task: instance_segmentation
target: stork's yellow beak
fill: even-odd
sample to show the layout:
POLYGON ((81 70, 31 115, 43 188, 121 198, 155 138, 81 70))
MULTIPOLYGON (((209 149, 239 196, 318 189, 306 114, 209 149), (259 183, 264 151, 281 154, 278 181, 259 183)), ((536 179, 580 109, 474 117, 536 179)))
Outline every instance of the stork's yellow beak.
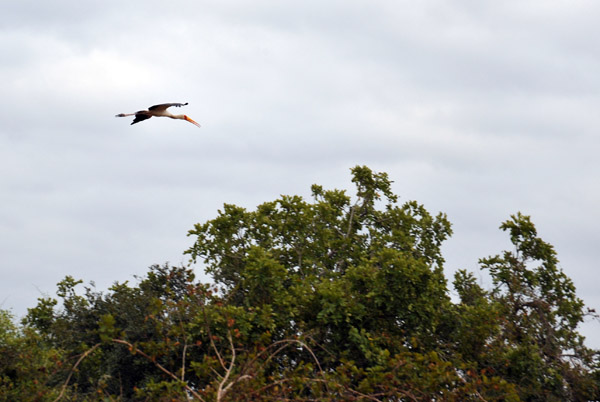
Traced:
POLYGON ((185 120, 197 126, 197 127, 201 127, 200 124, 199 124, 192 119, 187 116, 184 116, 185 120))

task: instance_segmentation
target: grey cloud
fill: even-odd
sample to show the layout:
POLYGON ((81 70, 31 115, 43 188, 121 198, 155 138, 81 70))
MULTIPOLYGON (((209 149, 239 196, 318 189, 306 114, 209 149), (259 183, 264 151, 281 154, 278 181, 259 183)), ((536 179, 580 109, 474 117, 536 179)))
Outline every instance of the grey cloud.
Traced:
MULTIPOLYGON (((564 271, 573 278, 585 302, 596 308, 600 302, 593 288, 599 193, 596 183, 599 173, 597 123, 598 95, 597 6, 587 2, 553 3, 538 1, 524 3, 412 1, 252 2, 232 1, 210 2, 130 2, 76 3, 64 0, 52 3, 14 2, 3 9, 0 50, 6 57, 0 69, 6 103, 0 110, 0 169, 11 174, 0 175, 0 247, 6 279, 0 289, 0 303, 21 315, 42 292, 53 293, 55 283, 68 273, 107 287, 113 280, 127 280, 153 263, 187 261, 182 252, 190 245, 185 233, 197 222, 212 218, 225 201, 250 208, 285 193, 308 196, 311 183, 350 189, 349 168, 359 163, 389 173, 402 200, 417 199, 433 211, 445 211, 454 223, 455 234, 445 246, 448 274, 459 268, 477 269, 477 259, 510 246, 496 227, 517 210, 532 215, 541 235, 557 247, 564 271), (134 126, 113 116, 162 102, 189 102, 184 111, 201 124, 201 130, 184 122, 155 118, 134 126)), ((589 323, 584 333, 599 340, 597 323, 589 323)))

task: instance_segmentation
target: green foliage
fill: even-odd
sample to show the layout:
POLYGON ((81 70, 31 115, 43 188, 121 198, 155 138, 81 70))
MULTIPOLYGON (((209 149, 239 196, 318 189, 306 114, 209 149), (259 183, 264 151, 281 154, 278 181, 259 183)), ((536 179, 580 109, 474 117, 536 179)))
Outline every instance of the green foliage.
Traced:
POLYGON ((597 399, 599 372, 593 351, 586 348, 576 328, 586 314, 571 281, 559 269, 553 247, 539 239, 530 218, 518 214, 502 225, 515 245, 515 251, 481 260, 482 268, 490 272, 494 287, 485 291, 470 272, 458 271, 453 282, 461 301, 452 303, 443 270, 442 243, 452 232, 445 214, 432 215, 414 200, 399 204, 387 175, 359 166, 351 170, 357 195, 313 185, 311 201, 292 195, 261 204, 253 212, 227 203, 214 219, 195 225, 189 234, 196 241, 187 252, 194 262, 202 262, 215 281, 211 284, 199 283, 189 267, 154 266, 133 285, 119 282, 103 293, 69 276, 58 284, 57 299, 41 299, 23 320, 23 328, 15 327, 7 314, 0 315, 1 400, 23 395, 30 400, 152 400, 253 401, 259 400, 378 401, 462 401, 575 400, 597 399))
POLYGON ((39 336, 34 332, 28 329, 21 330, 14 325, 10 313, 4 310, 0 310, 0 400, 12 401, 23 400, 52 400, 59 394, 52 379, 59 370, 65 358, 60 351, 43 344, 39 336))
POLYGON ((516 250, 481 260, 482 268, 490 271, 494 285, 491 296, 500 313, 499 332, 494 341, 497 352, 496 359, 506 363, 494 366, 495 370, 509 380, 519 384, 519 393, 524 400, 577 400, 593 398, 598 384, 586 374, 591 367, 597 369, 594 352, 584 346, 584 339, 576 330, 586 314, 582 300, 577 298, 573 283, 558 267, 558 260, 553 247, 537 236, 537 232, 529 217, 518 213, 499 227, 508 232, 516 250))

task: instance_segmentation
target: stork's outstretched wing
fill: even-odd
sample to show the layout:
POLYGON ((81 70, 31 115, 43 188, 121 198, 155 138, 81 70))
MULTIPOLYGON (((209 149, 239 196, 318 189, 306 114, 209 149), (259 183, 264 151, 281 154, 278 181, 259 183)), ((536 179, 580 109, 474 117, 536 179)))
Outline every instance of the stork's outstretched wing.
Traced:
POLYGON ((186 105, 189 103, 185 102, 187 103, 172 103, 160 104, 152 106, 147 109, 150 111, 163 111, 172 106, 179 107, 181 107, 186 105))

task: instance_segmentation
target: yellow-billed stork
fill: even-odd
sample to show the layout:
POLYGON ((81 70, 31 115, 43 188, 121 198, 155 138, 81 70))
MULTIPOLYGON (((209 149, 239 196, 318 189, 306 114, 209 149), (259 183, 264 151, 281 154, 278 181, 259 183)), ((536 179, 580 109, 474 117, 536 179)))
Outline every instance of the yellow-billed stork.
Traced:
POLYGON ((181 107, 186 105, 189 103, 167 103, 163 104, 160 104, 149 107, 148 110, 144 110, 133 113, 121 113, 116 115, 115 117, 120 117, 135 116, 135 118, 131 124, 134 124, 148 119, 154 116, 157 117, 168 117, 174 119, 180 119, 185 120, 199 127, 201 126, 186 115, 182 114, 176 115, 171 114, 167 109, 172 106, 181 107))

